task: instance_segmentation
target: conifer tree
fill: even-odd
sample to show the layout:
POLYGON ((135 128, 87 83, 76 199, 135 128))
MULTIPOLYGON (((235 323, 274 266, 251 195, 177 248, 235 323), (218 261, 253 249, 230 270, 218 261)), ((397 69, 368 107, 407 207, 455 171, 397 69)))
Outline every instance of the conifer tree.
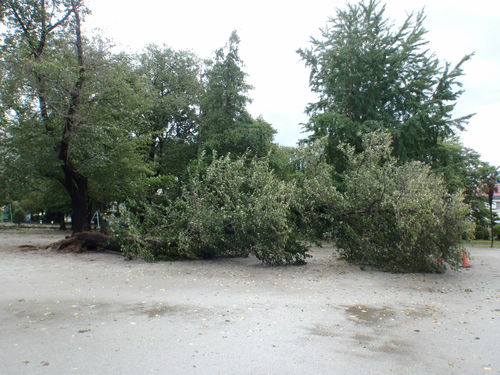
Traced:
POLYGON ((304 128, 310 133, 306 143, 328 135, 328 155, 330 162, 334 162, 338 170, 342 170, 345 163, 336 146, 344 141, 356 147, 357 152, 362 150, 361 135, 376 130, 384 129, 390 132, 393 138, 394 154, 400 161, 419 160, 433 165, 437 163, 434 153, 441 142, 461 130, 471 116, 454 118, 452 111, 462 92, 460 82, 456 80, 462 75, 462 64, 472 56, 467 54, 454 68, 448 63, 443 64, 428 50, 423 23, 425 19, 423 12, 409 15, 400 27, 394 27, 385 15, 385 7, 376 0, 369 0, 337 10, 336 17, 330 19, 318 38, 312 38, 310 48, 297 51, 310 69, 310 88, 319 95, 319 100, 308 105, 306 110, 311 118, 304 128))
POLYGON ((245 108, 251 101, 247 94, 252 87, 246 82, 247 75, 242 69, 243 63, 239 55, 239 44, 240 40, 237 33, 233 31, 225 48, 217 50, 215 60, 207 70, 205 80, 206 90, 202 100, 202 110, 200 134, 201 142, 201 149, 209 152, 214 151, 221 155, 229 153, 240 155, 247 151, 260 156, 266 155, 271 146, 272 139, 275 132, 271 125, 261 118, 254 120, 245 108))

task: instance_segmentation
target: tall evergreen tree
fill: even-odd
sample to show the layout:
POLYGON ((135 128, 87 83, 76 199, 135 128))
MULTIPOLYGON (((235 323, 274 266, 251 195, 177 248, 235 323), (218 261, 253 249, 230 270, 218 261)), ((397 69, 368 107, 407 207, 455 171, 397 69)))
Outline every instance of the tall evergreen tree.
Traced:
POLYGON ((385 15, 385 6, 381 6, 377 0, 367 0, 355 5, 349 4, 345 10, 337 10, 336 18, 330 18, 320 37, 312 39, 310 48, 297 51, 311 70, 310 87, 320 97, 317 102, 309 104, 306 110, 311 119, 304 127, 310 134, 306 142, 329 135, 329 159, 336 164, 338 170, 342 170, 344 163, 336 147, 340 142, 348 142, 361 151, 361 134, 384 128, 392 134, 394 142, 394 154, 400 161, 419 160, 432 164, 436 163, 434 152, 441 142, 463 128, 470 116, 454 118, 452 112, 456 103, 462 92, 461 85, 457 80, 462 74, 462 64, 471 57, 466 55, 454 68, 447 63, 443 65, 428 51, 423 24, 425 18, 423 12, 409 15, 400 27, 394 28, 385 15))
POLYGON ((252 153, 261 156, 268 152, 275 132, 270 125, 261 118, 254 120, 245 108, 251 101, 247 94, 251 87, 246 81, 247 74, 242 69, 243 63, 239 56, 239 44, 240 40, 235 31, 233 31, 225 48, 217 50, 215 59, 208 68, 205 77, 205 92, 202 99, 202 112, 200 133, 201 149, 207 151, 217 151, 221 156, 228 153, 241 154, 248 150, 252 153))

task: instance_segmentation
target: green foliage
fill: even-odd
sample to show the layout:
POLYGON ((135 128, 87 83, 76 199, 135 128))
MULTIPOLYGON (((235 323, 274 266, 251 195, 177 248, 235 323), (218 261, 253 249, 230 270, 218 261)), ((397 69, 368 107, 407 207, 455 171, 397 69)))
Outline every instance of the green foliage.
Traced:
POLYGON ((233 31, 225 48, 222 48, 216 51, 215 61, 212 62, 205 74, 206 87, 206 91, 202 99, 202 117, 203 121, 202 136, 203 141, 215 134, 219 134, 241 122, 249 122, 250 116, 246 110, 246 105, 250 102, 250 98, 246 94, 252 87, 246 83, 246 78, 247 74, 242 70, 243 63, 239 56, 239 46, 240 40, 235 31, 233 31))
POLYGON ((244 156, 234 160, 228 155, 218 159, 214 157, 211 164, 205 168, 202 156, 199 166, 194 166, 188 184, 184 187, 182 195, 175 200, 161 204, 141 204, 137 207, 131 207, 120 217, 128 226, 115 226, 115 232, 122 240, 122 247, 126 254, 144 257, 150 259, 202 258, 247 256, 252 253, 265 263, 271 265, 294 264, 302 264, 307 256, 305 247, 300 241, 300 234, 292 219, 292 208, 296 199, 295 185, 278 180, 265 161, 249 160, 244 156))
MULTIPOLYGON (((305 185, 309 187, 315 206, 305 212, 314 212, 324 225, 319 226, 319 230, 330 230, 341 254, 350 262, 370 265, 381 269, 400 272, 443 272, 447 263, 454 268, 459 265, 461 252, 460 244, 464 235, 469 236, 471 231, 471 223, 468 218, 470 207, 463 203, 463 198, 460 193, 450 194, 441 178, 431 172, 429 167, 417 162, 399 165, 391 154, 391 140, 389 134, 377 132, 363 137, 363 152, 357 154, 353 147, 345 144, 342 148, 346 162, 346 174, 338 189, 332 188, 328 172, 323 172, 323 178, 317 171, 311 174, 316 177, 305 185)), ((322 161, 310 164, 321 170, 326 163, 322 161)))
POLYGON ((343 200, 332 178, 334 174, 333 166, 326 162, 325 148, 326 140, 322 139, 306 147, 300 147, 296 153, 296 177, 299 188, 298 201, 302 209, 297 214, 296 220, 298 224, 304 231, 310 241, 330 239, 334 238, 333 228, 336 226, 336 217, 343 209, 343 200))
POLYGON ((202 92, 202 84, 200 80, 201 70, 201 64, 197 56, 187 51, 176 51, 166 47, 160 48, 151 44, 143 54, 139 56, 139 72, 148 83, 148 96, 152 105, 146 113, 151 137, 150 160, 156 162, 158 174, 169 174, 182 177, 186 171, 189 162, 197 157, 199 125, 199 111, 202 92))
POLYGON ((222 155, 230 153, 234 155, 242 155, 246 153, 252 156, 263 157, 267 155, 271 147, 273 137, 276 132, 271 125, 261 118, 241 123, 234 127, 226 129, 223 133, 209 139, 204 145, 207 150, 215 150, 222 155))
POLYGON ((455 68, 443 65, 425 49, 423 14, 412 15, 395 31, 384 17, 384 8, 372 0, 340 10, 310 49, 298 51, 311 70, 311 88, 320 98, 306 109, 310 115, 308 147, 286 148, 271 144, 275 130, 262 118, 254 119, 247 111, 249 87, 239 54, 239 39, 235 31, 203 73, 199 59, 189 52, 151 46, 137 58, 109 53, 109 44, 97 38, 90 40, 80 37, 80 16, 87 12, 81 2, 20 0, 2 3, 0 17, 6 26, 1 30, 0 69, 0 199, 4 202, 16 200, 22 204, 13 211, 16 222, 26 217, 22 207, 64 213, 70 208, 80 213, 79 222, 87 221, 92 202, 95 208, 120 207, 111 227, 125 255, 149 260, 255 256, 269 265, 302 264, 308 256, 303 241, 333 239, 346 260, 394 271, 443 271, 447 265, 456 266, 460 263, 460 240, 470 234, 469 210, 460 192, 465 189, 467 203, 473 205, 477 228, 485 224, 483 199, 476 193, 486 185, 491 209, 492 188, 499 174, 481 163, 477 154, 450 138, 470 117, 452 118, 453 107, 461 93, 459 79, 466 56, 455 68), (444 176, 446 183, 428 167, 412 159, 427 163, 444 176))
POLYGON ((24 208, 19 204, 14 204, 13 207, 12 219, 14 223, 18 224, 18 225, 26 221, 28 214, 24 208))
POLYGON ((45 206, 65 206, 72 203, 69 198, 77 185, 67 172, 70 168, 80 182, 79 192, 81 200, 101 207, 122 200, 136 190, 138 182, 149 173, 144 155, 146 143, 144 113, 149 106, 145 93, 146 86, 139 75, 134 72, 131 59, 124 55, 109 54, 109 44, 97 38, 91 41, 82 39, 82 60, 75 51, 75 12, 67 1, 43 2, 9 2, 9 27, 5 30, 0 61, 0 68, 4 73, 0 86, 0 101, 3 110, 9 113, 1 125, 2 141, 0 145, 0 174, 8 178, 4 188, 11 197, 36 192, 38 201, 53 194, 61 200, 55 204, 48 199, 45 206), (20 22, 30 23, 29 33, 19 31, 20 22), (17 10, 21 18, 15 18, 13 9, 17 10), (69 150, 63 158, 63 150, 69 150), (61 186, 66 189, 61 195, 61 186))
POLYGON ((472 210, 472 216, 477 226, 486 228, 489 217, 489 212, 485 205, 487 199, 482 193, 484 190, 484 185, 489 169, 488 164, 481 161, 478 153, 463 146, 458 139, 451 139, 439 144, 434 153, 433 162, 433 170, 439 173, 443 176, 449 192, 455 192, 462 191, 464 194, 464 201, 470 205, 472 210))
POLYGON ((306 108, 310 118, 305 129, 310 132, 309 143, 328 135, 327 155, 329 163, 334 163, 338 171, 343 171, 346 162, 338 148, 341 143, 347 142, 359 152, 362 146, 361 135, 383 128, 392 134, 394 143, 393 154, 401 161, 417 160, 432 163, 435 150, 440 142, 461 129, 470 117, 452 118, 452 111, 461 93, 460 84, 457 80, 462 74, 462 64, 471 57, 466 55, 454 68, 447 64, 442 65, 426 48, 423 13, 411 14, 397 30, 385 16, 385 7, 375 0, 367 0, 354 5, 348 4, 345 10, 337 10, 336 18, 330 18, 320 37, 312 39, 310 48, 297 51, 310 69, 310 88, 319 95, 319 100, 306 108))
POLYGON ((339 236, 338 244, 346 258, 352 261, 369 264, 394 271, 429 272, 439 272, 444 270, 444 261, 453 267, 459 266, 461 250, 460 244, 464 233, 470 233, 471 224, 467 217, 470 210, 459 193, 449 194, 443 180, 431 172, 429 167, 417 162, 413 162, 398 166, 395 159, 390 156, 390 138, 383 134, 375 134, 364 138, 365 152, 356 156, 352 148, 346 148, 349 161, 349 167, 344 194, 348 209, 343 214, 337 229, 339 236))
POLYGON ((175 176, 184 180, 187 173, 189 164, 198 157, 198 143, 185 142, 172 139, 168 139, 163 142, 162 147, 161 157, 158 161, 158 166, 157 170, 159 174, 166 174, 175 176))
POLYGON ((476 240, 489 240, 490 238, 490 234, 488 228, 483 226, 479 225, 476 224, 475 230, 474 237, 476 240))
POLYGON ((267 156, 268 161, 271 168, 274 172, 276 176, 282 180, 289 181, 295 179, 298 169, 298 164, 299 164, 297 148, 293 147, 285 146, 280 146, 276 144, 273 144, 267 156))
POLYGON ((234 30, 226 47, 217 51, 215 61, 209 66, 205 75, 205 92, 202 98, 201 113, 201 126, 200 130, 201 148, 209 155, 214 151, 223 156, 227 154, 240 155, 247 153, 252 156, 264 156, 269 152, 275 132, 271 125, 261 118, 253 119, 245 108, 250 101, 247 93, 252 87, 246 83, 246 73, 242 70, 243 64, 239 56, 239 38, 234 30))
POLYGON ((482 174, 481 170, 485 167, 485 163, 480 160, 479 154, 475 151, 463 146, 458 138, 451 138, 439 144, 436 148, 433 157, 433 170, 441 174, 445 181, 450 192, 463 191, 469 200, 473 198, 481 187, 482 174))
POLYGON ((496 240, 500 240, 500 225, 495 225, 493 228, 493 233, 495 239, 496 237, 496 240))
MULTIPOLYGON (((81 108, 80 117, 83 124, 75 135, 73 141, 74 151, 72 155, 75 165, 80 172, 89 178, 89 185, 91 199, 103 208, 114 202, 120 202, 131 196, 150 173, 149 165, 145 159, 149 140, 147 123, 144 118, 144 114, 150 107, 150 102, 144 99, 147 89, 146 84, 136 72, 129 67, 133 66, 131 57, 123 55, 113 55, 96 50, 101 56, 91 63, 95 80, 89 80, 87 86, 89 95, 81 108)), ((96 48, 107 48, 107 46, 98 44, 96 48)), ((93 48, 87 50, 89 56, 93 48)))

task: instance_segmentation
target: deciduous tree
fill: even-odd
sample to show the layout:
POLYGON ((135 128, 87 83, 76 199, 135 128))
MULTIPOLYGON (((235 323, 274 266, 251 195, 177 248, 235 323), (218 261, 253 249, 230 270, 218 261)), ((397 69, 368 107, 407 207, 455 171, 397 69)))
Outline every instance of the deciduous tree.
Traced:
POLYGON ((64 187, 72 208, 73 230, 77 232, 88 229, 92 196, 96 201, 109 200, 111 196, 116 199, 127 192, 128 176, 144 173, 144 164, 140 150, 141 144, 138 128, 141 124, 142 107, 141 80, 129 69, 130 63, 125 56, 114 56, 109 53, 106 43, 84 39, 81 30, 82 17, 86 12, 82 1, 60 1, 25 0, 6 2, 6 28, 3 39, 1 66, 4 77, 0 92, 5 121, 2 130, 3 141, 1 149, 2 165, 8 169, 5 173, 15 170, 19 179, 54 179, 64 187))
POLYGON ((201 76, 201 62, 193 53, 186 51, 176 51, 170 48, 151 45, 139 57, 139 70, 143 76, 150 84, 150 95, 151 107, 147 115, 152 137, 150 153, 150 160, 156 163, 158 173, 180 176, 184 173, 189 161, 197 157, 200 120, 200 103, 202 91, 201 76))

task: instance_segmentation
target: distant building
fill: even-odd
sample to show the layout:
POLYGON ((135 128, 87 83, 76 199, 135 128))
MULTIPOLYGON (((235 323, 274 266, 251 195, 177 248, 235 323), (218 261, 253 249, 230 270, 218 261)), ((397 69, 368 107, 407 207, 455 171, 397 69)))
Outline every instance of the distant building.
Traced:
MULTIPOLYGON (((493 212, 500 218, 500 184, 497 184, 495 187, 493 198, 492 207, 493 212)), ((487 206, 489 209, 488 203, 487 206)), ((498 219, 497 222, 498 224, 498 219)))
POLYGON ((493 209, 496 213, 499 218, 500 216, 500 184, 499 184, 495 186, 497 187, 496 188, 493 199, 493 209))

